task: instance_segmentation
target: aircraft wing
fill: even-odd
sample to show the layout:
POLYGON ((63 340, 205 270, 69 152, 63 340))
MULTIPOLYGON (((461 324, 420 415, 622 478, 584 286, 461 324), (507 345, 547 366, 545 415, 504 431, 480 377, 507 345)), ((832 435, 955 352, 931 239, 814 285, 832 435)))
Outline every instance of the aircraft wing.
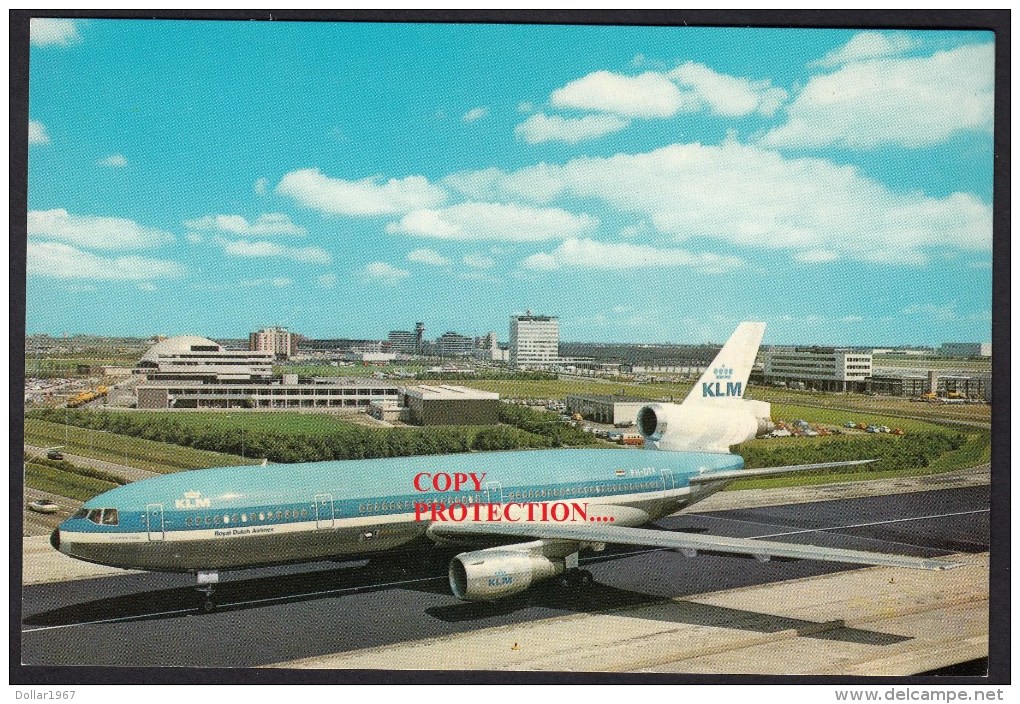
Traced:
POLYGON ((781 558, 808 559, 832 562, 899 567, 926 570, 941 570, 954 568, 966 564, 937 558, 925 558, 788 543, 617 526, 536 522, 507 523, 503 522, 468 522, 464 523, 433 523, 427 530, 436 537, 453 538, 480 537, 484 536, 573 541, 583 545, 618 544, 670 549, 689 554, 702 552, 748 555, 764 561, 774 557, 781 558))
POLYGON ((689 478, 691 484, 705 483, 722 480, 731 480, 791 473, 867 464, 877 461, 873 459, 861 460, 796 465, 792 465, 754 469, 745 469, 711 472, 694 475, 689 478))

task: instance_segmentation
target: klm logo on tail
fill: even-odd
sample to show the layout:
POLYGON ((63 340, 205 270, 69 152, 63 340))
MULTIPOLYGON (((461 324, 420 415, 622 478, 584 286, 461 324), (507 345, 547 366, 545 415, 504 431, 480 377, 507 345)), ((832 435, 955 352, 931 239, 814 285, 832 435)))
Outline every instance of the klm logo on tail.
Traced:
POLYGON ((742 382, 726 382, 725 386, 720 382, 702 382, 702 397, 742 397, 742 382))
POLYGON ((711 369, 716 381, 701 382, 702 398, 735 397, 742 397, 743 383, 728 381, 733 378, 733 368, 723 366, 711 369))

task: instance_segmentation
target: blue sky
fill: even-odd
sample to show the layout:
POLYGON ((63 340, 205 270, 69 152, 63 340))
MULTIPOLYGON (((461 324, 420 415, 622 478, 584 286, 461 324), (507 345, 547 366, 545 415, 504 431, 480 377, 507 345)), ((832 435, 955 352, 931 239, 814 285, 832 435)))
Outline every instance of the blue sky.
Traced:
POLYGON ((528 26, 33 19, 30 59, 27 332, 240 337, 265 325, 284 325, 311 337, 380 337, 424 319, 430 338, 449 329, 471 335, 493 330, 506 340, 509 314, 528 310, 561 316, 561 339, 578 341, 721 342, 740 319, 769 322, 766 343, 927 344, 991 339, 993 34, 983 32, 528 26))

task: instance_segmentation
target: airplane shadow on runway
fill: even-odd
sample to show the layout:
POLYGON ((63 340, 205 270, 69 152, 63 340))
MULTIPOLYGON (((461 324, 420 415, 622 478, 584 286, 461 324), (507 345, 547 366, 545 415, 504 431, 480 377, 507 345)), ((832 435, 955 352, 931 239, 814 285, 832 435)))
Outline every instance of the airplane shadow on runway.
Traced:
MULTIPOLYGON (((492 602, 460 602, 423 609, 428 616, 451 624, 505 617, 519 611, 536 608, 556 611, 593 613, 627 609, 626 617, 767 633, 792 630, 805 637, 874 645, 888 645, 910 639, 908 637, 741 610, 670 599, 596 583, 580 591, 560 588, 555 582, 543 582, 521 594, 492 602)), ((412 590, 451 598, 446 571, 447 560, 455 553, 438 553, 409 562, 397 558, 374 560, 362 564, 294 573, 256 576, 225 581, 216 586, 217 613, 251 609, 278 604, 309 601, 397 589, 412 590)), ((178 618, 196 614, 199 600, 193 587, 185 586, 96 599, 27 615, 24 625, 34 628, 112 620, 120 622, 178 618)), ((629 551, 610 548, 597 561, 626 558, 629 551)))
POLYGON ((912 639, 906 636, 846 627, 840 622, 816 622, 751 611, 671 599, 618 588, 596 582, 582 592, 567 592, 550 583, 540 584, 523 594, 493 602, 458 603, 452 605, 426 608, 426 613, 441 620, 454 622, 479 620, 508 614, 520 610, 537 607, 588 613, 609 613, 621 611, 618 615, 661 622, 731 629, 763 633, 777 633, 783 631, 795 631, 798 636, 868 645, 890 645, 912 639))

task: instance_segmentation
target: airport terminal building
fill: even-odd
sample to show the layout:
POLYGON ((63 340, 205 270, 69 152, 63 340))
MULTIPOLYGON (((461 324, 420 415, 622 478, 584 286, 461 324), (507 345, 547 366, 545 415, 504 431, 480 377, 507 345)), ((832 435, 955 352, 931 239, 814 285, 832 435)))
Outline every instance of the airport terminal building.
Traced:
POLYGON ((281 382, 254 384, 208 384, 197 382, 158 383, 141 385, 137 389, 138 409, 161 410, 186 409, 303 409, 367 411, 373 401, 391 400, 395 402, 400 398, 399 387, 372 379, 338 377, 334 378, 317 378, 299 383, 295 377, 281 382))
POLYGON ((823 391, 865 391, 866 381, 872 374, 873 357, 871 351, 849 348, 807 347, 771 347, 764 353, 763 376, 765 383, 781 385, 803 384, 805 388, 823 391))

